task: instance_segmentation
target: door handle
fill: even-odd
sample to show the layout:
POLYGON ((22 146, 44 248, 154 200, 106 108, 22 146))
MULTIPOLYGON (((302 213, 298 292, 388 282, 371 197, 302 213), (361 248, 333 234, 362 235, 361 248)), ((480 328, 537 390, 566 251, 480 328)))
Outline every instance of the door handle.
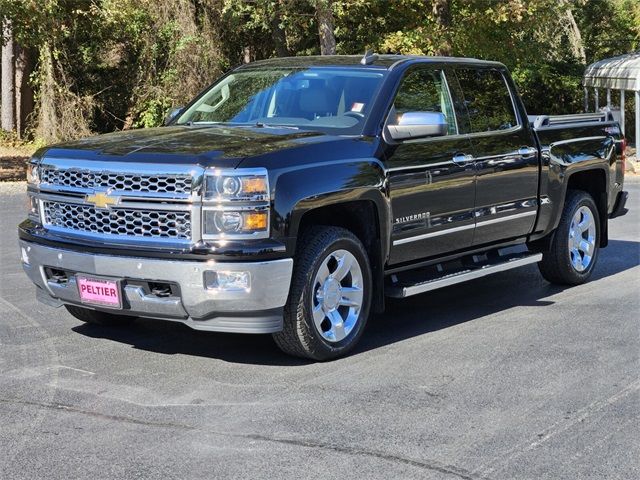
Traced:
POLYGON ((474 156, 469 154, 464 154, 461 153, 454 155, 452 159, 453 162, 459 165, 463 165, 467 163, 471 162, 474 160, 474 156))
POLYGON ((517 154, 523 157, 528 157, 537 154, 537 149, 530 147, 522 147, 518 150, 517 154))

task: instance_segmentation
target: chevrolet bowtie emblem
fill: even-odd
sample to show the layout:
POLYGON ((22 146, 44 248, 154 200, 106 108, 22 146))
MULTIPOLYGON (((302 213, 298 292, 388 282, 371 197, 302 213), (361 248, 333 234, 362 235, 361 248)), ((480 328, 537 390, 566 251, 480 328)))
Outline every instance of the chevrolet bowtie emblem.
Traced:
POLYGON ((115 196, 112 196, 107 193, 99 192, 85 197, 85 201, 94 205, 98 208, 103 209, 119 204, 119 197, 115 196))

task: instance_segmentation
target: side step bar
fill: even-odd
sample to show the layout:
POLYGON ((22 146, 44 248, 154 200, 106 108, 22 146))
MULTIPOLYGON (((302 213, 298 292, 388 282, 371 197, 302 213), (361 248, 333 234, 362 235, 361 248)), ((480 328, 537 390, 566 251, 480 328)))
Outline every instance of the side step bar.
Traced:
POLYGON ((402 298, 449 286, 496 273, 516 268, 541 261, 543 256, 540 252, 533 254, 528 254, 501 260, 499 263, 487 264, 481 266, 471 267, 457 272, 411 284, 397 282, 386 288, 385 294, 390 297, 398 298, 402 298))

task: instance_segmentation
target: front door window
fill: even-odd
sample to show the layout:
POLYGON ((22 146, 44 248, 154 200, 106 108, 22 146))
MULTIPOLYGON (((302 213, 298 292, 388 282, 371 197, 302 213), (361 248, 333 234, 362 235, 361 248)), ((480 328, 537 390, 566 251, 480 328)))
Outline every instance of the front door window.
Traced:
POLYGON ((388 119, 391 124, 396 124, 401 115, 407 112, 436 112, 444 114, 448 124, 448 135, 453 135, 458 133, 456 120, 451 100, 443 72, 439 70, 416 69, 408 73, 402 81, 394 102, 392 114, 397 117, 388 119))

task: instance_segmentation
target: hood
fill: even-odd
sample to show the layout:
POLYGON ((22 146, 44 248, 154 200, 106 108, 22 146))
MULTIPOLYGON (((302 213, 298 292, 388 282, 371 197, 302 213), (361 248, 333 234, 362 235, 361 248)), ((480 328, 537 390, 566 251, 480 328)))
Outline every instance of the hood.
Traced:
POLYGON ((171 126, 127 131, 101 135, 55 145, 43 151, 43 156, 50 158, 125 161, 149 163, 196 164, 206 167, 235 168, 244 158, 262 155, 286 149, 337 138, 322 133, 278 128, 209 126, 171 126))

